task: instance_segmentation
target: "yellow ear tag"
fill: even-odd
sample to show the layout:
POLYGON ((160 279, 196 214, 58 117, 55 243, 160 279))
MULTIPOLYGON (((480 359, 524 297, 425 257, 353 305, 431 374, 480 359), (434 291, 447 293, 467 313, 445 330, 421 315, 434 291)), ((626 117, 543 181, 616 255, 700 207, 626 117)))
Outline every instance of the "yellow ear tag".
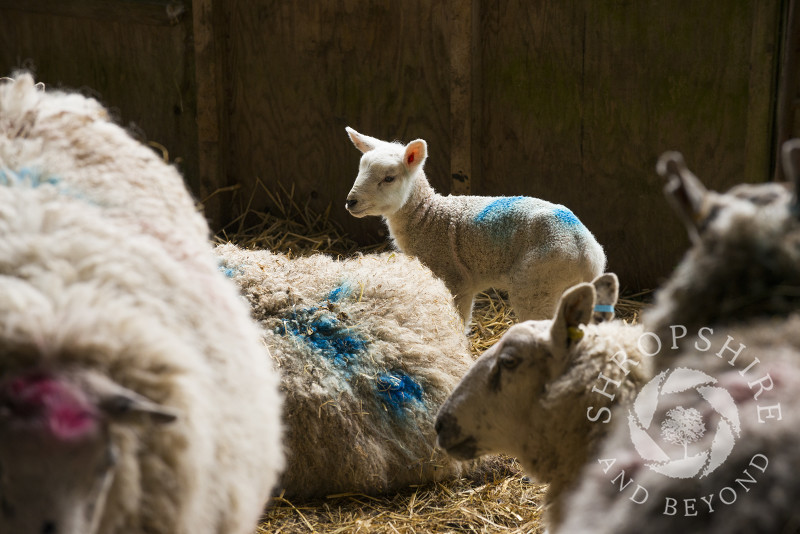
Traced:
POLYGON ((576 327, 568 327, 567 330, 569 339, 576 342, 580 340, 584 337, 584 332, 580 328, 576 327))

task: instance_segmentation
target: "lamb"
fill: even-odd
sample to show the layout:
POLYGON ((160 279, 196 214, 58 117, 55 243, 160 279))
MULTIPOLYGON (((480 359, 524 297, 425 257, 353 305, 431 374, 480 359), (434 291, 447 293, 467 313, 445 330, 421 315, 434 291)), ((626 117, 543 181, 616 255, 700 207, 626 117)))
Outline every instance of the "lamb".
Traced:
POLYGON ((527 321, 511 327, 501 340, 478 359, 439 411, 436 423, 439 446, 456 458, 467 459, 494 452, 503 452, 517 457, 524 469, 539 480, 550 484, 546 498, 548 505, 547 522, 556 526, 563 518, 562 501, 564 493, 576 484, 582 467, 589 461, 611 421, 612 406, 629 404, 650 376, 649 364, 640 351, 641 327, 607 319, 597 325, 592 319, 596 300, 602 314, 617 301, 618 282, 615 275, 608 273, 595 280, 593 284, 581 283, 566 291, 560 300, 553 320, 527 321))
POLYGON ((416 259, 399 253, 370 254, 339 261, 322 254, 290 259, 266 250, 244 250, 228 243, 217 248, 223 270, 240 286, 263 329, 264 341, 281 373, 281 388, 285 397, 287 467, 280 486, 289 497, 304 498, 349 492, 376 494, 467 473, 473 466, 454 460, 435 449, 434 417, 438 408, 473 361, 448 289, 416 259))
POLYGON ((568 501, 569 512, 563 533, 631 533, 635 532, 736 533, 795 532, 800 526, 800 514, 796 509, 800 488, 794 476, 800 467, 800 405, 796 393, 800 385, 800 320, 798 292, 792 289, 800 283, 800 229, 797 198, 800 151, 800 141, 794 139, 783 146, 785 175, 794 179, 794 191, 781 184, 739 185, 722 195, 706 190, 677 153, 666 153, 659 162, 658 171, 667 179, 666 194, 687 226, 693 245, 659 293, 652 308, 644 317, 650 339, 658 340, 659 351, 651 353, 659 375, 645 387, 650 394, 636 400, 627 425, 616 426, 597 456, 599 462, 586 468, 582 483, 568 501), (661 424, 661 438, 647 427, 661 424))
POLYGON ((278 382, 256 327, 234 285, 219 272, 203 217, 197 213, 178 173, 110 122, 100 104, 77 95, 37 91, 29 74, 0 83, 0 460, 0 532, 57 532, 63 534, 252 533, 282 467, 278 382))
POLYGON ((441 196, 429 185, 423 169, 427 154, 427 144, 422 138, 403 145, 379 140, 359 133, 348 127, 347 132, 354 145, 363 153, 357 177, 344 206, 355 217, 379 215, 384 218, 396 249, 417 257, 445 282, 465 323, 469 324, 474 294, 491 286, 508 291, 510 303, 520 321, 551 318, 558 300, 564 290, 579 282, 590 281, 603 272, 606 260, 603 250, 590 232, 568 208, 545 201, 522 196, 508 197, 441 196))

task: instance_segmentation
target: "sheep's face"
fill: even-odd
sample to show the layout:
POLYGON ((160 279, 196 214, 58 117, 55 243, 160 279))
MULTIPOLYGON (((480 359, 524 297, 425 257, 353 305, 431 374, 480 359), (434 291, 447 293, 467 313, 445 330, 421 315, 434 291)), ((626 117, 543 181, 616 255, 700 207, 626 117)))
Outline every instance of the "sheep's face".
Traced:
POLYGON ((348 133, 355 146, 364 153, 360 162, 358 175, 346 200, 345 207, 353 216, 362 217, 371 215, 380 216, 390 216, 404 206, 411 193, 417 174, 422 168, 426 155, 426 143, 422 140, 416 140, 405 146, 397 143, 390 143, 366 136, 348 128, 348 133))
POLYGON ((505 453, 518 457, 528 471, 537 472, 536 464, 540 457, 537 444, 552 425, 557 423, 558 414, 552 414, 541 401, 546 394, 548 384, 560 376, 568 364, 570 350, 583 335, 578 325, 590 323, 595 299, 595 290, 591 284, 579 284, 562 295, 554 320, 528 321, 514 326, 474 364, 439 411, 436 423, 439 446, 456 458, 467 459, 490 453, 505 453))
POLYGON ((108 434, 108 424, 144 411, 166 421, 175 417, 156 405, 98 375, 88 374, 58 374, 40 370, 19 373, 0 382, 0 531, 73 534, 95 534, 104 510, 106 495, 113 481, 117 452, 108 434))

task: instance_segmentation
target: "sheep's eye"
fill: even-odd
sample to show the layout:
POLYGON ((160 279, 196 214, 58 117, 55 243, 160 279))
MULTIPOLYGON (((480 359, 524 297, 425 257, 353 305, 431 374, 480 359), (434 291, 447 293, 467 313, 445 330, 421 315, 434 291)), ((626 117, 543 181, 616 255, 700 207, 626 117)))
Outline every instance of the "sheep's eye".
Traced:
POLYGON ((390 175, 391 176, 386 176, 383 181, 387 183, 390 183, 394 181, 395 179, 395 177, 390 175))
POLYGON ((502 353, 499 359, 502 366, 507 369, 513 369, 517 367, 520 363, 520 359, 516 355, 509 353, 502 353))

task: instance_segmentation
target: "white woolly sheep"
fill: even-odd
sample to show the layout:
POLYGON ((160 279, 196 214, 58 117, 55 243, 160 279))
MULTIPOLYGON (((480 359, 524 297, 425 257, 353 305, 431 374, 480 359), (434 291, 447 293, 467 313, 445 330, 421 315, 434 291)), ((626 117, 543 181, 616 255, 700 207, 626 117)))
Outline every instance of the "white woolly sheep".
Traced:
POLYGON ((287 468, 281 483, 288 496, 309 497, 347 492, 380 493, 461 474, 466 466, 435 449, 435 412, 473 361, 451 296, 442 282, 416 259, 399 253, 370 254, 340 261, 321 254, 291 259, 265 250, 244 250, 229 244, 217 248, 223 270, 241 287, 263 329, 264 339, 280 371, 285 410, 287 468))
POLYGON ((508 197, 440 196, 429 184, 423 169, 427 154, 427 143, 419 138, 405 146, 376 139, 359 133, 348 127, 347 132, 355 146, 363 153, 357 178, 347 197, 346 208, 355 217, 375 215, 384 218, 395 246, 401 251, 417 257, 443 280, 454 296, 456 305, 465 324, 469 323, 474 295, 479 291, 492 287, 508 290, 510 304, 520 320, 551 318, 558 300, 564 290, 578 283, 591 280, 603 272, 606 260, 603 250, 589 231, 570 210, 563 206, 524 196, 508 197))
POLYGON ((800 224, 796 194, 800 141, 785 143, 783 152, 786 175, 795 179, 795 195, 781 184, 737 186, 725 194, 709 193, 685 166, 679 154, 666 153, 659 162, 659 172, 668 179, 667 195, 687 225, 693 245, 645 315, 645 323, 661 350, 653 353, 654 366, 661 371, 637 398, 625 424, 617 426, 597 454, 597 462, 586 468, 581 485, 569 499, 564 533, 674 533, 756 533, 795 532, 800 526, 800 486, 795 479, 800 466, 800 400, 800 362, 800 224))
POLYGON ((36 91, 30 75, 0 83, 0 445, 0 532, 83 534, 252 533, 282 467, 278 382, 249 311, 234 285, 219 272, 204 222, 176 172, 110 122, 97 102, 75 95, 36 91))
POLYGON ((547 523, 557 524, 562 517, 561 495, 577 483, 579 473, 597 447, 611 420, 611 406, 629 403, 650 375, 648 363, 643 359, 637 343, 642 331, 640 327, 613 320, 593 325, 592 316, 596 298, 602 314, 616 302, 618 284, 615 275, 608 273, 595 280, 595 285, 583 283, 567 290, 559 301, 558 309, 553 320, 527 321, 514 326, 476 362, 441 408, 436 423, 439 446, 456 458, 467 459, 490 453, 501 452, 516 456, 525 470, 542 482, 549 483, 547 523))

